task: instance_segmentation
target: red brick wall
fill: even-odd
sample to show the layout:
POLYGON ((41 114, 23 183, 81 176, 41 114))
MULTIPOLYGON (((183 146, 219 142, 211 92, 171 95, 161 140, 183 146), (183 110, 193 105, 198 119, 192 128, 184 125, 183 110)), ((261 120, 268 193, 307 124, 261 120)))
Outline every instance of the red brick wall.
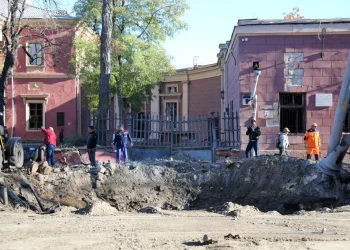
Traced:
POLYGON ((189 116, 210 114, 210 112, 214 112, 219 113, 220 111, 220 104, 221 96, 220 98, 221 84, 221 76, 216 76, 218 77, 214 77, 196 80, 191 80, 189 87, 189 116))
MULTIPOLYGON (((317 34, 312 35, 267 36, 248 36, 248 41, 243 42, 239 38, 236 46, 239 46, 239 91, 236 92, 237 88, 237 80, 233 77, 237 74, 235 68, 230 66, 228 70, 228 90, 230 95, 237 96, 237 92, 242 93, 251 91, 254 79, 254 75, 252 65, 254 61, 259 61, 261 73, 258 84, 257 92, 258 98, 258 112, 261 105, 271 105, 275 102, 279 102, 279 93, 285 91, 285 86, 284 70, 285 66, 284 57, 284 52, 300 52, 304 53, 304 60, 294 65, 294 69, 304 69, 304 74, 302 79, 303 85, 290 88, 290 92, 301 92, 306 93, 306 128, 309 128, 312 123, 318 123, 322 141, 322 148, 326 150, 329 139, 341 84, 346 64, 349 49, 350 35, 334 35, 328 34, 325 40, 324 49, 324 58, 319 57, 322 50, 322 42, 317 38, 317 34), (333 93, 333 107, 315 107, 315 93, 333 93)), ((279 126, 274 126, 268 127, 261 113, 258 117, 257 122, 263 132, 260 141, 260 149, 274 149, 274 140, 276 135, 280 130, 279 126)), ((252 114, 252 110, 248 107, 240 105, 240 117, 242 126, 247 126, 250 118, 252 114)), ((302 149, 303 145, 303 134, 291 134, 290 139, 292 142, 292 149, 302 149)), ((246 129, 242 127, 241 131, 243 144, 241 148, 245 148, 247 142, 246 129)), ((241 96, 239 100, 241 103, 241 96)))

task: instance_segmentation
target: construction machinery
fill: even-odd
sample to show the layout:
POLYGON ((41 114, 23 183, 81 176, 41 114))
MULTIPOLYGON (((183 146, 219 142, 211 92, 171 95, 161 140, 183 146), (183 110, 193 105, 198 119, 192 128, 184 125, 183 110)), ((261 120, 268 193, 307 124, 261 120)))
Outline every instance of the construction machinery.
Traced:
POLYGON ((0 170, 7 167, 11 166, 15 166, 17 168, 21 168, 23 167, 24 159, 24 155, 22 142, 20 137, 9 137, 8 131, 7 131, 6 127, 0 125, 0 170))

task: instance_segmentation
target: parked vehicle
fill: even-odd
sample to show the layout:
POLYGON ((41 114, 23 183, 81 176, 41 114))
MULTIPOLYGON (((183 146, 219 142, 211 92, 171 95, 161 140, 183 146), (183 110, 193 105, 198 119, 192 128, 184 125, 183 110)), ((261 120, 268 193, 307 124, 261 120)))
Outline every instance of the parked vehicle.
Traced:
POLYGON ((8 131, 7 131, 6 127, 0 125, 0 170, 10 165, 18 168, 22 168, 23 167, 24 159, 24 153, 22 144, 21 139, 20 137, 9 137, 8 131))

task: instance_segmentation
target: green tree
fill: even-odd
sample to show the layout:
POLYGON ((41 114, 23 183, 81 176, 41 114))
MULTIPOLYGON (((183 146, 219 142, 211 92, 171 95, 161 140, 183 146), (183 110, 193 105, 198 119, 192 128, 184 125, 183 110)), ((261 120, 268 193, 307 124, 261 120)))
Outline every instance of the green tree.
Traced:
MULTIPOLYGON (((179 31, 186 28, 186 24, 180 19, 188 7, 185 0, 113 0, 112 24, 113 22, 111 49, 111 76, 109 84, 110 90, 110 99, 114 94, 118 94, 118 100, 121 101, 121 96, 127 102, 123 104, 131 105, 132 109, 136 111, 140 110, 144 102, 151 97, 151 91, 153 86, 163 80, 165 74, 170 74, 174 72, 170 62, 170 57, 166 54, 165 49, 161 46, 167 37, 172 37, 179 31)), ((90 101, 89 104, 90 109, 96 110, 98 101, 98 92, 99 88, 97 79, 99 64, 99 44, 94 41, 87 41, 83 42, 81 38, 75 41, 77 53, 76 59, 80 60, 81 72, 85 79, 83 86, 85 92, 90 101)), ((74 7, 78 18, 88 25, 99 37, 102 24, 102 0, 79 0, 74 7)))

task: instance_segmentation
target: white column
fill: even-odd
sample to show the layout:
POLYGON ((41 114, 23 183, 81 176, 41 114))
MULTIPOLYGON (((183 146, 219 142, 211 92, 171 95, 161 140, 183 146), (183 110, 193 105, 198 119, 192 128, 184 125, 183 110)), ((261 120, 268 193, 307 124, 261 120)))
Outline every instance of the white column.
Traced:
MULTIPOLYGON (((221 111, 220 127, 223 129, 224 127, 224 120, 223 120, 225 109, 225 104, 223 99, 221 99, 221 92, 220 94, 221 111)), ((223 67, 222 66, 220 70, 221 72, 221 86, 220 91, 225 91, 224 95, 225 94, 226 95, 225 87, 224 82, 224 76, 225 72, 223 67)), ((221 137, 222 142, 224 139, 224 135, 222 130, 221 133, 220 132, 222 139, 221 137)))
POLYGON ((152 93, 151 108, 151 115, 160 115, 159 112, 160 112, 159 107, 159 86, 157 85, 152 89, 152 93))
MULTIPOLYGON (((159 86, 157 85, 156 84, 152 90, 151 109, 151 114, 149 115, 154 116, 154 115, 159 116, 160 114, 160 101, 159 90, 159 86)), ((159 131, 160 127, 159 129, 158 124, 151 124, 151 127, 152 125, 151 131, 159 131), (157 127, 154 127, 155 126, 157 127)), ((149 139, 158 139, 158 134, 156 133, 152 133, 149 135, 149 139)))
MULTIPOLYGON (((187 81, 183 81, 182 84, 183 89, 182 94, 182 116, 184 120, 186 120, 188 119, 189 107, 189 88, 188 83, 187 81)), ((186 130, 188 129, 187 123, 182 124, 184 125, 183 129, 186 130)))

